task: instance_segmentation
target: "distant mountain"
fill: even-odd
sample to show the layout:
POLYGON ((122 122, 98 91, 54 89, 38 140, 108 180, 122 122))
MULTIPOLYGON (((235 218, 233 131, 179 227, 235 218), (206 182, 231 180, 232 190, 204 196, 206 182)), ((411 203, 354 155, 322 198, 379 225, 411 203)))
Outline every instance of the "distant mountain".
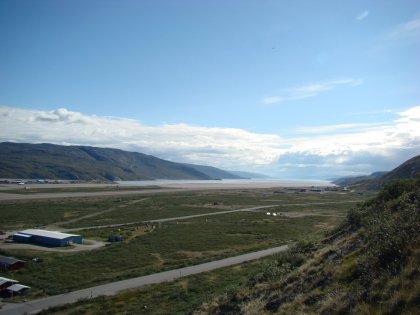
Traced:
POLYGON ((185 163, 182 165, 193 168, 202 173, 214 179, 242 179, 245 178, 227 171, 210 166, 199 165, 193 164, 185 164, 185 163))
POLYGON ((361 190, 365 189, 370 190, 376 190, 381 188, 387 183, 402 179, 414 178, 416 174, 420 173, 420 155, 412 158, 402 164, 396 168, 389 172, 377 172, 370 174, 372 175, 365 176, 342 178, 334 180, 333 183, 340 186, 346 186, 352 189, 361 190))
POLYGON ((393 170, 378 178, 373 181, 371 185, 372 188, 380 188, 386 183, 402 179, 415 178, 420 172, 420 154, 408 160, 393 170))
POLYGON ((269 176, 263 174, 251 172, 239 171, 231 171, 229 170, 228 172, 235 175, 240 177, 243 178, 251 178, 255 179, 270 178, 269 176))
POLYGON ((224 171, 209 167, 189 165, 167 161, 153 156, 135 152, 129 152, 117 149, 103 148, 84 146, 65 146, 49 144, 32 144, 4 142, 0 144, 0 178, 51 179, 86 180, 139 180, 162 179, 196 179, 205 180, 223 177, 224 171), (199 170, 213 170, 206 172, 202 172, 199 170))
POLYGON ((349 186, 357 184, 365 183, 369 182, 386 174, 388 172, 375 172, 369 175, 355 176, 353 176, 335 179, 332 182, 337 185, 342 186, 349 186))

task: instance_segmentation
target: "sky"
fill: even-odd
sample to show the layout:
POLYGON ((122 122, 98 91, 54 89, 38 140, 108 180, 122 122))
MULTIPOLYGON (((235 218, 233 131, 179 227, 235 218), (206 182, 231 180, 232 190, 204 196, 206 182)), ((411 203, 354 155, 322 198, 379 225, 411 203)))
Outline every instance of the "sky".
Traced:
POLYGON ((420 1, 408 0, 337 1, 333 0, 222 0, 207 1, 201 0, 154 1, 80 0, 0 0, 0 141, 100 146, 140 152, 173 161, 209 165, 225 169, 257 172, 283 179, 323 179, 390 170, 420 152, 420 1))

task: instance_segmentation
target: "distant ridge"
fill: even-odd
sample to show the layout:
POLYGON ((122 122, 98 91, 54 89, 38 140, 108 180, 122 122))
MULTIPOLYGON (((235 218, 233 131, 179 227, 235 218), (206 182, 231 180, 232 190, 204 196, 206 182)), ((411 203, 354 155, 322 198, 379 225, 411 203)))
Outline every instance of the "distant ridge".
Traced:
POLYGON ((380 189, 382 187, 387 183, 402 179, 415 178, 420 172, 420 154, 408 160, 402 164, 391 171, 387 172, 377 172, 370 174, 372 175, 365 176, 342 178, 334 180, 333 183, 340 186, 347 186, 352 189, 361 190, 361 189, 374 190, 380 189))
POLYGON ((243 179, 244 177, 239 176, 235 174, 232 172, 219 169, 215 167, 209 166, 190 164, 185 164, 185 163, 182 165, 193 168, 202 173, 214 179, 243 179))
POLYGON ((229 170, 229 173, 236 175, 242 178, 255 179, 259 179, 270 178, 270 177, 264 174, 257 173, 253 172, 239 171, 233 171, 229 170))
POLYGON ((235 176, 224 171, 215 168, 170 162, 153 156, 135 152, 129 152, 117 149, 93 147, 89 146, 66 146, 50 144, 35 144, 3 142, 0 146, 0 178, 47 179, 86 180, 140 180, 163 179, 193 179, 204 180, 226 178, 232 178, 222 176, 235 176), (200 172, 210 168, 214 172, 200 172), (217 176, 210 175, 217 174, 217 176))

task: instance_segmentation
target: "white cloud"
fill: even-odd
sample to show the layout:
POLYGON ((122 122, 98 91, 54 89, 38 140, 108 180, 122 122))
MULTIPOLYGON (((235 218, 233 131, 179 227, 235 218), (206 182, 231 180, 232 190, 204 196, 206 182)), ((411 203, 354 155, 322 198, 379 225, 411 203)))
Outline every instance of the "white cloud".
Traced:
POLYGON ((315 177, 327 177, 334 173, 342 176, 359 174, 382 170, 389 170, 413 156, 420 154, 420 105, 399 113, 397 118, 391 123, 374 125, 356 124, 313 127, 313 130, 309 129, 309 134, 314 131, 327 132, 337 129, 338 133, 307 138, 303 138, 281 155, 277 163, 277 169, 284 169, 284 164, 289 166, 282 174, 297 178, 303 174, 309 174, 315 177), (346 133, 338 130, 349 128, 346 133), (292 168, 290 164, 297 164, 292 168))
POLYGON ((106 117, 89 116, 63 109, 48 111, 31 110, 5 107, 0 107, 0 141, 30 142, 47 142, 59 144, 73 144, 112 147, 152 154, 178 161, 202 163, 218 166, 226 165, 230 167, 244 165, 259 165, 273 162, 278 156, 278 146, 281 142, 280 138, 276 135, 252 133, 244 130, 231 128, 208 128, 184 124, 153 126, 145 126, 134 120, 106 117))
POLYGON ((400 24, 396 26, 390 31, 388 35, 390 39, 394 40, 415 41, 419 41, 420 39, 420 15, 419 13, 416 17, 404 23, 400 24))
POLYGON ((212 128, 181 124, 154 126, 145 126, 135 120, 88 115, 63 109, 48 111, 33 110, 5 107, 0 107, 0 141, 8 141, 38 143, 44 142, 67 145, 71 144, 118 148, 125 150, 141 152, 176 161, 210 165, 227 169, 238 169, 254 171, 262 171, 272 175, 293 178, 326 177, 371 172, 379 170, 387 170, 413 155, 420 154, 420 105, 397 113, 394 120, 385 124, 364 124, 356 123, 300 128, 301 138, 284 138, 274 134, 260 134, 234 128, 212 128))
POLYGON ((355 18, 359 21, 363 20, 368 17, 369 13, 369 12, 370 11, 366 10, 362 12, 355 18))
POLYGON ((263 98, 260 102, 264 104, 276 104, 290 101, 294 101, 308 98, 316 96, 323 92, 327 91, 332 90, 339 86, 356 86, 361 84, 364 82, 360 79, 348 78, 344 78, 335 80, 322 82, 318 83, 314 83, 298 87, 288 89, 283 92, 282 95, 271 96, 263 98))
POLYGON ((351 123, 353 124, 348 123, 350 124, 345 124, 329 125, 321 126, 301 127, 296 130, 301 133, 328 133, 340 131, 353 132, 356 130, 359 131, 363 128, 370 129, 373 127, 377 126, 377 124, 365 123, 351 123))

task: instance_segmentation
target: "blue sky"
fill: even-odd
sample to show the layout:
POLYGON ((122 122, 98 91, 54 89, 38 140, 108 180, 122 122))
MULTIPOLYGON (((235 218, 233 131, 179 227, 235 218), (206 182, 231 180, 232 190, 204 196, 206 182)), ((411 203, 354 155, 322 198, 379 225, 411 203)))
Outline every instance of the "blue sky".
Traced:
POLYGON ((223 168, 258 171, 282 178, 324 178, 389 169, 420 152, 420 57, 420 1, 407 0, 389 1, 142 1, 40 1, 0 0, 0 141, 6 141, 96 145, 150 153, 169 160, 212 165, 223 168))

